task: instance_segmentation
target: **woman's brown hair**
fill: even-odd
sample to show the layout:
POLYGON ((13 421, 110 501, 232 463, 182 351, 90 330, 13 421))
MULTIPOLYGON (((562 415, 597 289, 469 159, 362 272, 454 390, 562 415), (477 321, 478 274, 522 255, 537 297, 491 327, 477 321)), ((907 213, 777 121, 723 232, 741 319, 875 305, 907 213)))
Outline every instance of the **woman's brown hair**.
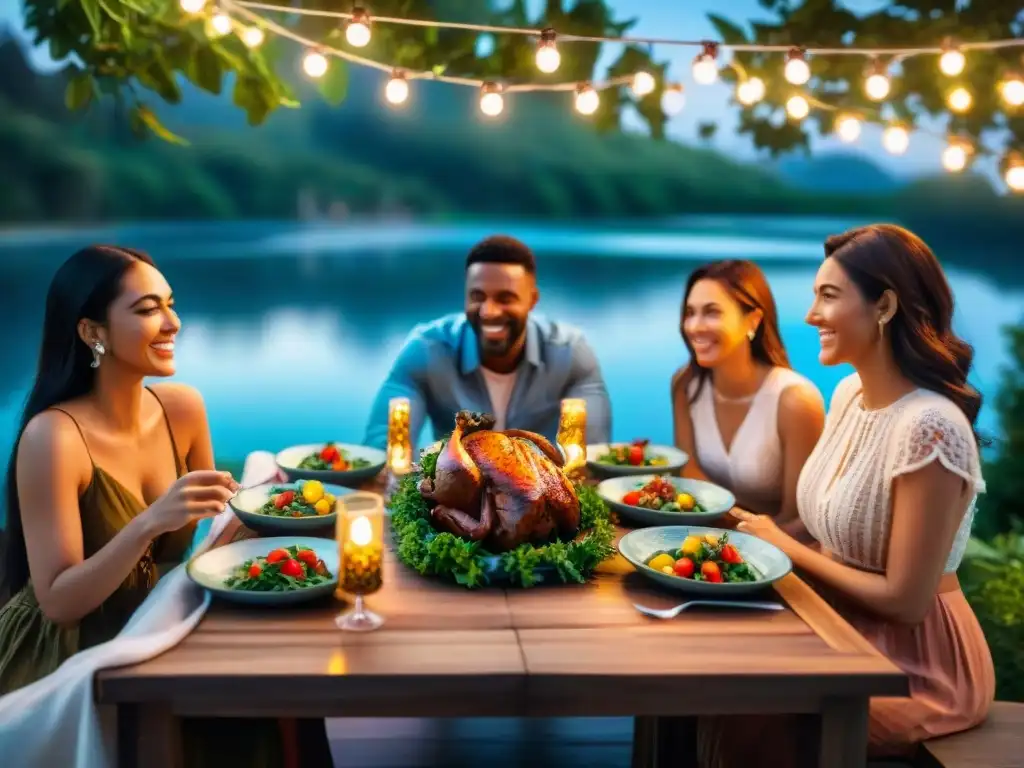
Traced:
MULTIPOLYGON (((697 281, 708 279, 719 283, 746 314, 760 309, 762 318, 751 341, 751 349, 754 360, 773 367, 791 367, 780 333, 776 305, 768 282, 762 270, 752 261, 731 259, 708 263, 691 272, 685 287, 682 304, 683 314, 690 294, 697 281)), ((710 372, 697 363, 693 348, 682 329, 682 323, 680 331, 691 360, 682 381, 696 379, 698 383, 690 400, 691 403, 700 392, 710 372)))
MULTIPOLYGON (((852 229, 825 240, 825 258, 833 258, 867 301, 876 303, 887 288, 897 296, 897 311, 888 325, 894 360, 901 373, 917 386, 946 396, 960 408, 974 428, 982 403, 982 395, 967 382, 974 355, 973 348, 952 331, 954 297, 938 259, 924 241, 910 231, 895 225, 877 224, 852 229)), ((979 444, 984 442, 975 429, 975 437, 979 444)))

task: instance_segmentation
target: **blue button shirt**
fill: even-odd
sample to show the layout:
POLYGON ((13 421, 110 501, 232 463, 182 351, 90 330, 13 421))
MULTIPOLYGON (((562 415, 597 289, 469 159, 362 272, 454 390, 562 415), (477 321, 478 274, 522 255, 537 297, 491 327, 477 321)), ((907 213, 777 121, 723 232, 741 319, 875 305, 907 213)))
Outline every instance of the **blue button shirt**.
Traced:
MULTIPOLYGON (((476 334, 463 313, 455 313, 416 327, 405 341, 385 381, 375 396, 363 444, 384 449, 387 441, 389 401, 395 397, 408 397, 411 408, 411 438, 414 446, 420 446, 420 434, 426 419, 432 424, 432 442, 445 436, 454 428, 454 415, 461 409, 484 412, 494 412, 482 372, 476 334)), ((506 413, 505 427, 535 431, 554 442, 557 435, 561 398, 584 398, 587 405, 587 442, 609 442, 611 430, 610 402, 597 359, 579 330, 531 314, 528 321, 525 354, 517 370, 517 375, 506 413)))

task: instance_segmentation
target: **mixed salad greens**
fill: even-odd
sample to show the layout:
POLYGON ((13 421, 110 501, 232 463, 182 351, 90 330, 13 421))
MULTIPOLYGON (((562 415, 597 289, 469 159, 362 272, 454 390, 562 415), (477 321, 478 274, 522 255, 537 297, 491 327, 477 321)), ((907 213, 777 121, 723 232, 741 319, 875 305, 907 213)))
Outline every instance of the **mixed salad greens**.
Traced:
POLYGON ((271 495, 258 511, 261 514, 280 517, 304 517, 329 515, 335 510, 336 497, 326 492, 322 483, 314 480, 309 481, 299 481, 289 486, 275 486, 271 488, 271 495))
POLYGON ((637 439, 629 444, 610 445, 607 452, 596 457, 597 463, 616 466, 665 466, 669 463, 666 457, 658 455, 649 455, 647 451, 649 440, 645 439, 637 439))
POLYGON ((371 466, 372 462, 363 458, 350 459, 347 452, 338 448, 333 442, 329 442, 321 449, 303 458, 298 465, 299 469, 319 471, 347 471, 365 468, 371 466))
POLYGON ((735 546, 728 542, 728 532, 720 534, 689 535, 683 542, 679 549, 656 553, 645 563, 651 568, 676 577, 715 583, 755 582, 761 577, 743 558, 735 546))
POLYGON ((621 500, 623 504, 654 510, 670 512, 693 512, 702 513, 707 511, 692 494, 684 492, 680 493, 669 478, 659 476, 653 479, 638 489, 626 493, 621 500))
POLYGON ((314 550, 293 545, 286 548, 275 549, 266 555, 247 560, 236 568, 224 582, 229 589, 264 592, 281 592, 302 589, 330 582, 333 577, 322 560, 318 556, 314 550))

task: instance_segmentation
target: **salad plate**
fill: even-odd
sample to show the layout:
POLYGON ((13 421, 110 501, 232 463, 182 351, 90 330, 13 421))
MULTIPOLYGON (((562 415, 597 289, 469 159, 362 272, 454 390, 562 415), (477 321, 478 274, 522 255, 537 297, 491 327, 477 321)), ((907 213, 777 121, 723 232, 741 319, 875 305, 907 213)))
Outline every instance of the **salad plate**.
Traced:
POLYGON ((240 540, 205 552, 186 563, 186 572, 193 582, 220 598, 234 602, 253 605, 283 605, 313 600, 333 593, 337 585, 340 559, 336 540, 323 538, 289 536, 240 540))
POLYGON ((269 483, 241 490, 229 501, 229 505, 243 524, 252 530, 288 534, 302 534, 335 526, 337 517, 336 499, 355 492, 350 488, 312 481, 300 480, 292 483, 269 483))
POLYGON ((356 486, 377 476, 386 467, 387 457, 385 451, 367 446, 336 442, 328 442, 293 446, 280 451, 275 457, 276 464, 289 481, 312 480, 344 486, 356 486))
POLYGON ((710 482, 696 479, 648 474, 641 476, 606 479, 597 485, 597 493, 620 516, 638 525, 698 525, 711 523, 726 514, 736 504, 734 495, 726 489, 710 482))
POLYGON ((688 455, 674 446, 649 444, 648 440, 636 440, 625 443, 601 443, 587 445, 587 468, 596 477, 603 478, 645 475, 655 471, 674 475, 685 466, 689 459, 688 455))

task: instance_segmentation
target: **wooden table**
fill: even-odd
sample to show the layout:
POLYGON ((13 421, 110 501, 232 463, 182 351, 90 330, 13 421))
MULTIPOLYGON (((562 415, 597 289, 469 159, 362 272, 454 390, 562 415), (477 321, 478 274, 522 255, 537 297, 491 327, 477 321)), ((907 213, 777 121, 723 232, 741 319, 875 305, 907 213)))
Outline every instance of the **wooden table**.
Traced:
MULTIPOLYGON (((99 673, 96 684, 99 703, 117 705, 122 743, 131 745, 125 765, 142 752, 145 766, 178 765, 172 727, 176 716, 388 717, 583 717, 626 716, 653 718, 705 714, 812 713, 821 714, 821 766, 848 768, 865 765, 868 697, 908 695, 905 675, 879 653, 794 574, 780 581, 776 590, 789 609, 773 613, 719 609, 687 613, 670 622, 646 618, 632 607, 633 602, 664 608, 680 602, 680 596, 655 588, 616 555, 587 585, 553 585, 527 589, 466 589, 419 576, 389 555, 385 561, 385 587, 366 602, 387 620, 379 631, 363 634, 342 632, 333 624, 343 602, 272 611, 242 608, 215 600, 196 630, 176 647, 149 662, 99 673), (272 700, 260 695, 281 678, 272 700), (685 689, 700 690, 700 698, 679 695, 685 689)), ((220 537, 222 542, 247 534, 236 522, 220 537)))

